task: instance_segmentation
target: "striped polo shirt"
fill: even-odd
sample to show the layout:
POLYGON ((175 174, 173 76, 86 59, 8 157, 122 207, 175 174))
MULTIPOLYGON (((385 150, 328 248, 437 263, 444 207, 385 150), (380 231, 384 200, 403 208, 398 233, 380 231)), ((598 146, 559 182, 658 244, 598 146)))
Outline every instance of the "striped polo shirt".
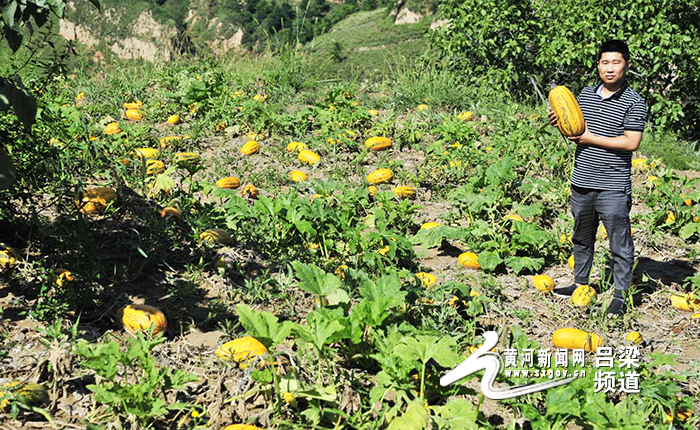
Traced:
MULTIPOLYGON (((618 137, 624 135, 625 130, 643 131, 647 117, 645 102, 642 97, 625 83, 618 91, 608 97, 602 97, 602 84, 584 88, 578 97, 578 101, 582 110, 584 118, 589 130, 594 135, 606 137, 618 137)), ((631 167, 632 151, 608 149, 595 146, 583 146, 577 145, 575 156, 575 162, 571 180, 571 184, 584 188, 606 190, 624 190, 627 194, 631 193, 631 167)))

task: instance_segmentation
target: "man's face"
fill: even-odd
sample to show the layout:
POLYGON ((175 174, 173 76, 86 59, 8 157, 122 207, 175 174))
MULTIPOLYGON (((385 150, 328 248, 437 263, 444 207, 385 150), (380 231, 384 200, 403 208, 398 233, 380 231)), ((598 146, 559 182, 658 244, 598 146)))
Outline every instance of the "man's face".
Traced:
POLYGON ((617 52, 606 52, 602 54, 598 64, 599 77, 607 84, 615 84, 623 79, 627 70, 628 70, 629 64, 623 57, 621 53, 617 52))

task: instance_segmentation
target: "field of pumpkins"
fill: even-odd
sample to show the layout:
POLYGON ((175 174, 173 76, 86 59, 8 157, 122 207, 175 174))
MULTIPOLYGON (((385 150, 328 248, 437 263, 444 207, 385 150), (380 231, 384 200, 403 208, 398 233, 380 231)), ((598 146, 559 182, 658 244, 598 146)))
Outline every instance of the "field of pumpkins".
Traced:
MULTIPOLYGON (((612 297, 611 260, 604 228, 599 229, 591 284, 580 287, 569 301, 552 296, 552 289, 573 283, 573 219, 569 210, 569 183, 575 148, 547 123, 545 107, 516 103, 506 95, 450 83, 455 75, 433 83, 404 81, 400 74, 375 81, 318 80, 305 66, 265 57, 259 64, 235 65, 204 62, 174 62, 166 65, 88 70, 54 81, 38 99, 41 112, 32 141, 16 148, 16 155, 37 144, 30 157, 16 157, 19 185, 33 191, 13 195, 0 224, 0 429, 401 429, 410 429, 698 428, 700 349, 699 201, 698 172, 673 170, 660 160, 644 156, 644 142, 634 157, 632 225, 636 260, 628 313, 609 319, 604 312, 612 297), (566 385, 512 399, 493 401, 482 396, 481 371, 447 387, 439 379, 478 350, 487 330, 500 334, 494 353, 582 350, 585 364, 530 364, 533 371, 587 371, 566 385), (639 353, 637 393, 598 388, 597 355, 604 347, 616 352, 633 345, 639 353)), ((500 388, 549 380, 498 373, 495 384, 500 388)), ((19 135, 21 126, 7 114, 0 114, 3 128, 19 135)), ((606 370, 614 374, 630 371, 618 360, 606 370)))

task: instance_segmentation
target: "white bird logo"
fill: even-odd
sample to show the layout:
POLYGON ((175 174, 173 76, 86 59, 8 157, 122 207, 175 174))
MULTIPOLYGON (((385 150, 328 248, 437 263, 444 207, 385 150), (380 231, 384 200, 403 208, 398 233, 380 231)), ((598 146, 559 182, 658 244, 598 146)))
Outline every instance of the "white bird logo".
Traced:
POLYGON ((488 351, 495 347, 498 341, 498 334, 493 331, 489 331, 482 334, 485 339, 483 344, 463 362, 443 376, 440 380, 441 386, 447 386, 481 370, 485 370, 481 383, 481 388, 485 397, 494 400, 499 400, 512 398, 545 390, 551 388, 569 383, 575 379, 574 377, 566 378, 561 378, 539 383, 515 386, 504 389, 497 389, 493 385, 501 367, 501 360, 500 356, 488 351))

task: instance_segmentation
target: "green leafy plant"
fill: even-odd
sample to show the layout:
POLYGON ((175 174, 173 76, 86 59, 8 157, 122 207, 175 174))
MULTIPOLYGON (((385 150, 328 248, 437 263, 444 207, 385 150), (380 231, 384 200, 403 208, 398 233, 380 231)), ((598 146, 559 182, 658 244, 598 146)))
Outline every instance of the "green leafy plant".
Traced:
POLYGON ((172 393, 184 388, 185 384, 197 380, 197 377, 183 370, 166 367, 158 367, 152 353, 152 349, 166 340, 161 336, 144 336, 140 331, 135 338, 129 338, 124 349, 114 340, 107 343, 90 343, 82 340, 77 344, 76 352, 82 359, 81 366, 95 372, 102 380, 86 387, 94 394, 94 400, 98 403, 104 404, 111 415, 123 422, 129 422, 142 428, 149 428, 161 417, 171 411, 186 409, 189 405, 174 400, 172 393))

